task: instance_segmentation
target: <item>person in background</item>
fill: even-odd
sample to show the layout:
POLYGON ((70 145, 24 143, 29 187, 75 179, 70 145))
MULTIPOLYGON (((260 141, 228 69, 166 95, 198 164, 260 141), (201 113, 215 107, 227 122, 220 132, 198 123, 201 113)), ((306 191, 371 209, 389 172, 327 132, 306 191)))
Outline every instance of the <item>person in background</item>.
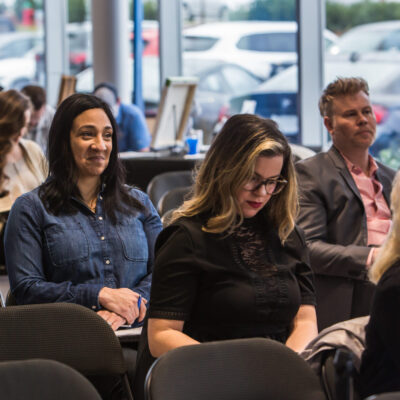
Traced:
POLYGON ((10 213, 5 234, 5 252, 11 290, 18 304, 65 302, 75 303, 94 309, 115 331, 122 325, 142 321, 146 313, 146 303, 149 299, 153 261, 153 250, 155 241, 162 228, 160 218, 146 194, 124 184, 124 173, 118 157, 116 122, 108 105, 94 95, 74 94, 63 101, 56 111, 49 134, 49 177, 40 187, 19 197, 14 204, 10 213))
POLYGON ((264 337, 279 341, 296 351, 301 351, 317 333, 313 279, 308 258, 308 251, 303 235, 294 222, 297 210, 297 186, 290 146, 274 122, 254 115, 243 114, 230 117, 212 144, 198 172, 192 197, 174 212, 172 223, 160 234, 156 246, 156 256, 147 327, 143 330, 138 358, 135 391, 138 399, 143 398, 142 387, 147 371, 154 359, 174 348, 204 342, 239 338, 264 337))
POLYGON ((297 223, 303 228, 310 250, 311 266, 315 274, 315 283, 317 298, 317 312, 318 326, 320 330, 335 323, 357 317, 369 314, 374 287, 368 280, 367 273, 377 255, 391 225, 390 198, 391 185, 395 172, 391 169, 376 161, 369 155, 369 149, 374 141, 376 133, 376 122, 369 96, 368 83, 361 78, 339 78, 327 86, 319 101, 320 112, 333 143, 331 148, 296 164, 300 193, 300 211, 297 223))
POLYGON ((32 106, 29 98, 15 90, 8 90, 0 93, 0 235, 1 239, 0 258, 0 265, 5 265, 3 242, 4 230, 9 212, 14 202, 20 195, 33 189, 41 184, 44 180, 47 174, 47 167, 45 158, 43 152, 37 144, 29 140, 23 139, 27 129, 31 115, 32 106))
POLYGON ((51 106, 46 103, 46 93, 44 88, 34 85, 27 85, 20 91, 28 97, 29 97, 33 105, 33 107, 26 137, 31 140, 36 141, 42 149, 45 154, 46 152, 49 132, 51 124, 55 111, 51 106))
POLYGON ((118 125, 118 148, 120 152, 131 151, 149 151, 151 141, 151 137, 142 111, 135 105, 121 103, 116 87, 110 83, 104 82, 97 85, 94 90, 94 95, 100 98, 108 104, 111 108, 118 125))
POLYGON ((399 338, 400 328, 400 316, 399 312, 400 306, 400 173, 398 172, 394 181, 391 197, 391 204, 393 219, 391 231, 369 272, 370 280, 377 285, 373 299, 370 320, 366 328, 366 347, 362 357, 360 372, 360 391, 363 398, 380 393, 400 391, 400 342, 399 338))

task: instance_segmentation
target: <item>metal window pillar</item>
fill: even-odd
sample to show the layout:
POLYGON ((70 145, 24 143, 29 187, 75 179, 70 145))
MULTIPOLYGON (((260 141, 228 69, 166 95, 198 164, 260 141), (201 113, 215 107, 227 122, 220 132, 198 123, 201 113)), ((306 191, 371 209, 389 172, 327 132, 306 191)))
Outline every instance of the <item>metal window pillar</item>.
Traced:
POLYGON ((126 83, 130 81, 129 76, 132 72, 128 61, 130 57, 128 28, 129 12, 128 0, 92 0, 92 22, 93 26, 92 30, 93 40, 93 61, 94 81, 95 85, 105 81, 112 83, 116 86, 122 102, 131 102, 130 86, 126 83))
POLYGON ((45 16, 44 20, 45 34, 45 56, 46 79, 47 102, 53 106, 57 105, 58 96, 61 79, 61 74, 69 74, 68 54, 68 50, 66 33, 67 15, 67 7, 66 0, 44 0, 44 6, 45 16))
POLYGON ((134 9, 134 51, 134 69, 133 73, 134 91, 134 95, 133 102, 144 111, 143 89, 142 80, 143 76, 142 61, 143 46, 142 35, 143 6, 143 0, 135 0, 133 5, 134 9))
POLYGON ((160 80, 161 90, 164 84, 167 77, 182 75, 182 58, 181 5, 181 0, 158 0, 159 20, 160 73, 160 80))
POLYGON ((325 0, 296 0, 297 12, 298 34, 298 75, 299 88, 298 92, 301 140, 302 145, 318 148, 324 145, 322 122, 318 109, 318 102, 323 86, 324 56, 324 52, 325 46, 324 42, 325 16, 325 0))

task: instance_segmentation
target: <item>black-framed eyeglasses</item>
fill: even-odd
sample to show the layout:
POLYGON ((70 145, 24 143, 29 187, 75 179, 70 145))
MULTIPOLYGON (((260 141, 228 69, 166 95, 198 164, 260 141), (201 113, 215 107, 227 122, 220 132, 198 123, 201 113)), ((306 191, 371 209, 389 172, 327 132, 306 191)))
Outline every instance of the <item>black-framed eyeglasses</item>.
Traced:
POLYGON ((284 188, 287 185, 288 181, 282 178, 274 179, 276 178, 269 178, 265 180, 261 180, 256 177, 254 177, 244 185, 242 189, 249 191, 255 191, 259 190, 261 186, 264 186, 267 194, 271 195, 275 195, 281 192, 284 188))

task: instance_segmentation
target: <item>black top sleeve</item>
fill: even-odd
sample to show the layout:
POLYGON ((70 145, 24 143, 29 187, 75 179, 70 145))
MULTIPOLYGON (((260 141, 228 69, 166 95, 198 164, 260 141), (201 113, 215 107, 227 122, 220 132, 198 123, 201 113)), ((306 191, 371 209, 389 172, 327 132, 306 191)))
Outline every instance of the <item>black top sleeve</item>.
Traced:
POLYGON ((151 294, 150 307, 148 313, 149 318, 159 318, 181 320, 185 320, 189 319, 191 313, 191 309, 196 296, 199 272, 193 262, 193 258, 195 251, 193 243, 189 235, 182 226, 170 226, 161 233, 157 241, 156 248, 156 255, 151 294))
POLYGON ((306 244, 305 238, 302 229, 296 226, 285 244, 285 247, 288 252, 293 253, 293 258, 298 261, 296 264, 295 273, 298 283, 300 291, 302 305, 316 305, 316 300, 314 284, 314 278, 312 270, 310 266, 310 258, 308 246, 306 244))

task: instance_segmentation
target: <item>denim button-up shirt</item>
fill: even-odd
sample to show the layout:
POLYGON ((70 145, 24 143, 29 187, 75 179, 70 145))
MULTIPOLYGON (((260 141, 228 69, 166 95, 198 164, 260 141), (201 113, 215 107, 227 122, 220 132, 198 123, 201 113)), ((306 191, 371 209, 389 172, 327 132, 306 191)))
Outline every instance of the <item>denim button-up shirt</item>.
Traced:
POLYGON ((162 228, 160 219, 147 195, 139 190, 131 189, 130 194, 138 199, 145 207, 145 212, 138 212, 133 216, 117 213, 118 223, 113 226, 104 212, 101 193, 97 201, 96 213, 92 212, 86 205, 73 198, 78 210, 76 214, 62 214, 55 216, 46 210, 36 190, 25 194, 15 201, 8 219, 5 237, 6 262, 12 291, 19 304, 58 302, 70 302, 77 303, 96 310, 101 308, 98 302, 98 294, 103 287, 118 288, 129 288, 148 299, 150 294, 151 274, 153 266, 155 241, 162 228))

